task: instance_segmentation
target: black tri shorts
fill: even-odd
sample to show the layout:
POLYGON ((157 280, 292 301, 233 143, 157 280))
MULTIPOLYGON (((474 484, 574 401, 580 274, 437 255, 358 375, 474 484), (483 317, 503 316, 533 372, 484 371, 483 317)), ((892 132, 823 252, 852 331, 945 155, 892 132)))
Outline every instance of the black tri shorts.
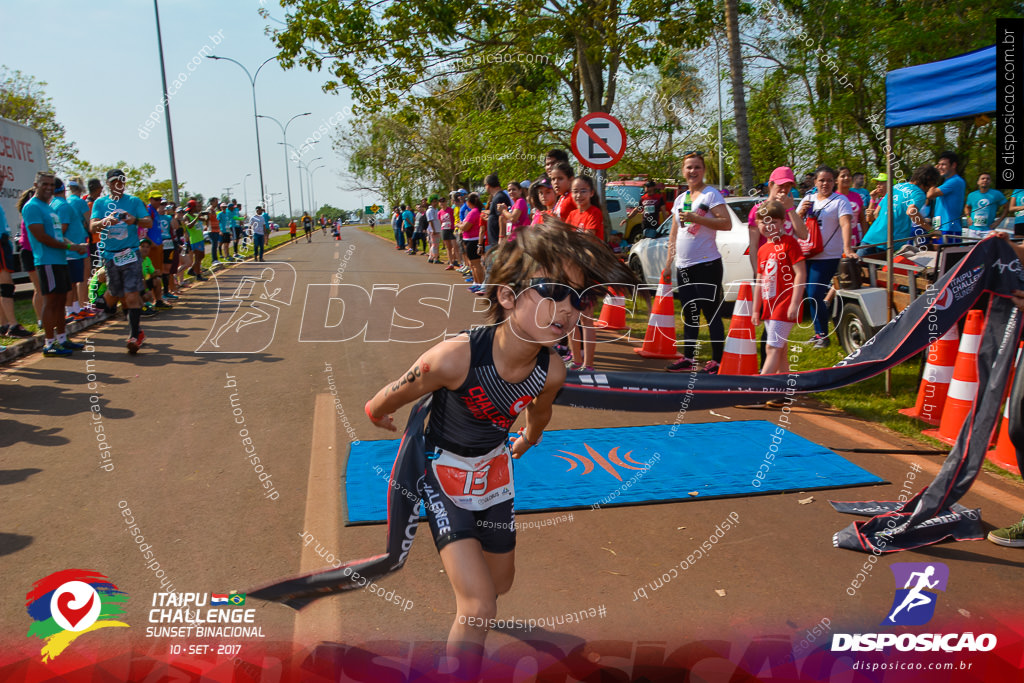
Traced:
POLYGON ((514 500, 506 500, 483 510, 468 510, 458 506, 444 491, 435 474, 431 460, 428 460, 424 474, 418 484, 435 544, 439 551, 449 543, 468 538, 477 538, 485 552, 498 554, 514 551, 516 543, 514 500))

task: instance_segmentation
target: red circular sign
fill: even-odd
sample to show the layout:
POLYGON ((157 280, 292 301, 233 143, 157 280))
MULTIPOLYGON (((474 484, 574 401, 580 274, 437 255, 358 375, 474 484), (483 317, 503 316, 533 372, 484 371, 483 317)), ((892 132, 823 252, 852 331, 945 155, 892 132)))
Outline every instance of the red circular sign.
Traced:
POLYGON ((605 113, 591 113, 579 120, 574 127, 571 137, 573 153, 582 164, 593 169, 606 169, 618 163, 623 157, 626 144, 626 133, 624 127, 615 117, 605 113))

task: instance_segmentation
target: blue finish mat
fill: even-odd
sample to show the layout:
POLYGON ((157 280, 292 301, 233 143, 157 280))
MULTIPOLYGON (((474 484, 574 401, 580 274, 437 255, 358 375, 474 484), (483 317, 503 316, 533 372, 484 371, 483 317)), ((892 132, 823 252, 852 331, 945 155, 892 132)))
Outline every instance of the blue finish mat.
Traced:
MULTIPOLYGON (((777 436, 777 424, 765 421, 736 421, 682 425, 547 431, 542 442, 514 463, 515 509, 520 512, 675 501, 835 488, 886 482, 827 449, 786 430, 777 436)), ((400 440, 360 441, 351 447, 346 467, 347 525, 385 522, 389 477, 400 440)))

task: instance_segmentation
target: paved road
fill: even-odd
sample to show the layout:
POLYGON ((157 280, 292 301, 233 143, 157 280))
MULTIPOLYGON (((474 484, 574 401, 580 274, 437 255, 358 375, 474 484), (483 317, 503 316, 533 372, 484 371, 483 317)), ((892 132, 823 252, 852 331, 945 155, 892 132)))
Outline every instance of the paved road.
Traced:
MULTIPOLYGON (((404 371, 428 343, 368 342, 394 321, 372 308, 365 333, 350 341, 312 341, 347 336, 338 303, 327 308, 325 295, 385 284, 454 283, 454 275, 356 229, 344 229, 342 242, 321 235, 272 251, 270 270, 250 263, 192 290, 173 311, 143 322, 148 342, 136 358, 125 353, 126 323, 114 320, 88 332, 89 350, 69 359, 31 356, 0 372, 0 482, 5 497, 0 525, 0 569, 6 584, 0 627, 12 652, 38 653, 38 642, 23 638, 28 626, 23 597, 33 582, 54 571, 80 566, 103 572, 131 596, 126 621, 133 627, 91 636, 108 644, 161 654, 179 640, 145 637, 153 594, 164 591, 229 592, 323 565, 315 547, 347 560, 383 550, 383 526, 344 527, 342 477, 350 440, 388 438, 361 415, 364 402, 380 385, 404 371), (141 553, 132 535, 143 534, 163 577, 141 553), (109 449, 96 442, 100 423, 109 449), (138 527, 129 534, 126 509, 138 527), (246 450, 260 457, 259 474, 246 450)), ((674 643, 719 639, 732 642, 771 635, 796 642, 824 618, 833 631, 875 630, 893 598, 892 562, 941 561, 951 568, 950 587, 939 602, 935 618, 951 628, 979 632, 997 622, 1018 588, 1024 554, 983 542, 952 544, 881 559, 852 597, 847 591, 868 556, 832 548, 831 534, 852 520, 834 513, 825 500, 893 499, 916 467, 916 489, 928 482, 942 460, 934 456, 846 453, 847 458, 893 483, 880 486, 814 493, 810 505, 802 493, 575 511, 571 521, 519 532, 516 586, 498 604, 501 618, 540 619, 594 607, 606 615, 542 629, 493 633, 487 644, 491 653, 525 639, 549 642, 565 652, 583 642, 674 643), (683 560, 733 512, 740 520, 710 554, 646 599, 633 592, 683 560)), ((253 601, 265 639, 241 640, 244 656, 271 641, 320 642, 443 641, 454 616, 454 599, 424 526, 404 570, 383 580, 383 585, 414 605, 406 610, 368 592, 332 597, 301 613, 253 601)), ((828 447, 894 449, 921 447, 804 399, 794 411, 793 431, 828 447)), ((985 520, 1001 526, 1024 514, 1023 488, 985 473, 963 503, 982 507, 985 520)), ((559 407, 550 428, 670 424, 676 415, 598 412, 559 407)), ((456 331, 470 325, 477 299, 457 286, 448 322, 435 313, 427 323, 456 331)), ((737 408, 687 414, 686 422, 776 418, 773 412, 737 408)), ((600 355, 605 367, 658 368, 621 345, 600 355)), ((725 472, 731 463, 710 443, 705 454, 725 472)), ((558 512, 519 515, 523 522, 563 516, 558 512)), ((353 303, 346 316, 365 309, 353 303)))

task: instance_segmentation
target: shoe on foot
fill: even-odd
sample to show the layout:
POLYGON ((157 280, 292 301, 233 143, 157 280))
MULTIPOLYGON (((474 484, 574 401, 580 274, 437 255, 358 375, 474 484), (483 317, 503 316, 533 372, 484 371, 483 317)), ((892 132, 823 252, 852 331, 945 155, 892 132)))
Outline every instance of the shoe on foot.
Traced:
POLYGON ((665 368, 669 372, 692 372, 700 370, 698 363, 692 359, 684 357, 670 364, 665 368))
POLYGON ((70 339, 60 343, 63 347, 73 350, 82 350, 85 348, 85 344, 80 343, 72 341, 70 339))
POLYGON ((719 363, 713 360, 708 360, 704 367, 702 371, 708 374, 718 374, 719 369, 720 367, 719 363))
POLYGON ((179 298, 180 297, 172 293, 167 293, 163 295, 165 299, 178 300, 179 298))
POLYGON ((444 269, 447 271, 456 269, 455 268, 455 266, 450 264, 444 269))
POLYGON ((140 329, 138 336, 129 338, 126 345, 129 353, 135 356, 145 339, 145 333, 140 329))
POLYGON ((155 308, 162 309, 171 309, 174 307, 162 300, 158 300, 155 304, 155 308))
POLYGON ((69 356, 73 354, 73 350, 58 342, 55 342, 44 347, 43 351, 43 355, 48 357, 61 356, 69 356))
POLYGON ((1003 528, 995 529, 989 533, 987 537, 989 541, 1002 546, 1011 547, 1024 547, 1024 517, 1019 522, 1011 526, 1003 528))
POLYGON ((830 346, 830 341, 825 335, 815 334, 810 341, 812 344, 812 348, 819 349, 826 348, 830 346))
POLYGON ((35 335, 29 331, 20 324, 16 324, 7 328, 6 336, 20 338, 29 338, 35 335))

